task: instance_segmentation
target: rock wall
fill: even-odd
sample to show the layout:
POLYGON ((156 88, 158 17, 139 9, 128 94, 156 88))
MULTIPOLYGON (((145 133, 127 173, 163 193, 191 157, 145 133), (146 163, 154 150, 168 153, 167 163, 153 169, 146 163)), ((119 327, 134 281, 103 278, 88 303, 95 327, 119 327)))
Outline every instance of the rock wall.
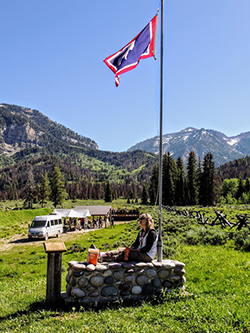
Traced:
POLYGON ((69 264, 68 273, 66 278, 67 285, 66 290, 67 297, 72 301, 88 305, 92 304, 97 305, 103 304, 121 299, 139 300, 155 294, 159 294, 164 289, 170 291, 174 288, 178 288, 185 289, 184 284, 186 280, 184 276, 185 272, 185 264, 179 261, 167 260, 161 262, 153 261, 150 263, 139 262, 141 263, 130 262, 114 263, 97 263, 96 266, 82 262, 71 261, 69 264))

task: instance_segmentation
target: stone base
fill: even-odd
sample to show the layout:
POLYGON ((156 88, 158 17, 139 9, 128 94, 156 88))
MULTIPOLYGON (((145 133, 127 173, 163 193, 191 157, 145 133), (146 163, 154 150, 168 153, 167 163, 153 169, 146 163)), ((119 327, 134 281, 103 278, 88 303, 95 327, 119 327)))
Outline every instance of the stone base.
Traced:
POLYGON ((149 263, 140 262, 140 263, 133 262, 111 263, 97 263, 96 266, 82 262, 71 261, 69 264, 68 273, 66 277, 67 286, 64 298, 66 302, 76 302, 89 306, 93 305, 96 306, 117 301, 120 299, 133 301, 137 300, 141 300, 154 295, 160 295, 163 289, 169 291, 178 288, 184 290, 184 284, 186 280, 184 276, 185 272, 184 268, 185 264, 179 261, 167 260, 161 262, 153 261, 149 263))

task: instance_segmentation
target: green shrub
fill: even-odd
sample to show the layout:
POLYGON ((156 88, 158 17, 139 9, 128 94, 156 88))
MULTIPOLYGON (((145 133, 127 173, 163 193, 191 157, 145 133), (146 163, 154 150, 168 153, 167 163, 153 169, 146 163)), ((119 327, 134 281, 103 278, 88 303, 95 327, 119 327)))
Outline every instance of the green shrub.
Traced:
POLYGON ((74 244, 70 247, 69 251, 72 253, 77 252, 84 252, 86 249, 86 247, 84 247, 78 244, 74 244))
POLYGON ((235 246, 237 250, 243 249, 245 240, 246 240, 250 233, 248 228, 242 228, 241 230, 237 231, 233 234, 233 237, 235 242, 235 246))
POLYGON ((200 239, 199 235, 197 234, 197 230, 190 230, 186 232, 184 238, 185 242, 190 245, 195 245, 199 243, 200 239))
POLYGON ((250 252, 250 236, 249 236, 244 240, 243 245, 242 247, 243 251, 250 252))

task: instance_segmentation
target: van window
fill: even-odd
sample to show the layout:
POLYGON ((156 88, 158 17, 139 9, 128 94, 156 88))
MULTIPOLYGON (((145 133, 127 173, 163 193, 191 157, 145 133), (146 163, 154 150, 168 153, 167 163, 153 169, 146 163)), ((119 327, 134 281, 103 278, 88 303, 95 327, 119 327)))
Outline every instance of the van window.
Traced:
POLYGON ((55 224, 55 220, 51 220, 51 226, 54 226, 55 224))
POLYGON ((31 227, 35 228, 44 227, 45 227, 46 221, 44 220, 38 220, 34 221, 34 219, 31 225, 31 227))
POLYGON ((59 222, 59 224, 62 224, 62 219, 60 219, 59 222))

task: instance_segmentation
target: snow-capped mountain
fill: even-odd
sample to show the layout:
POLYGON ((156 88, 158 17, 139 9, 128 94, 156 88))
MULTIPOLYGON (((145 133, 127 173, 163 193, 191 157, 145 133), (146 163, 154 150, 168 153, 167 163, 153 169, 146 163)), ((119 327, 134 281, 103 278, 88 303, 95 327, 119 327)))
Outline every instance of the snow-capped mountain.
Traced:
MULTIPOLYGON (((229 137, 222 133, 214 130, 206 129, 198 129, 191 127, 189 127, 179 132, 163 135, 163 153, 168 152, 169 151, 176 160, 180 156, 186 164, 190 151, 194 151, 197 157, 203 159, 205 154, 209 152, 213 154, 215 165, 217 166, 233 160, 245 157, 246 155, 250 155, 250 132, 242 133, 233 137, 229 137)), ((159 136, 137 143, 127 150, 132 151, 138 149, 150 152, 158 153, 159 147, 159 136)))

